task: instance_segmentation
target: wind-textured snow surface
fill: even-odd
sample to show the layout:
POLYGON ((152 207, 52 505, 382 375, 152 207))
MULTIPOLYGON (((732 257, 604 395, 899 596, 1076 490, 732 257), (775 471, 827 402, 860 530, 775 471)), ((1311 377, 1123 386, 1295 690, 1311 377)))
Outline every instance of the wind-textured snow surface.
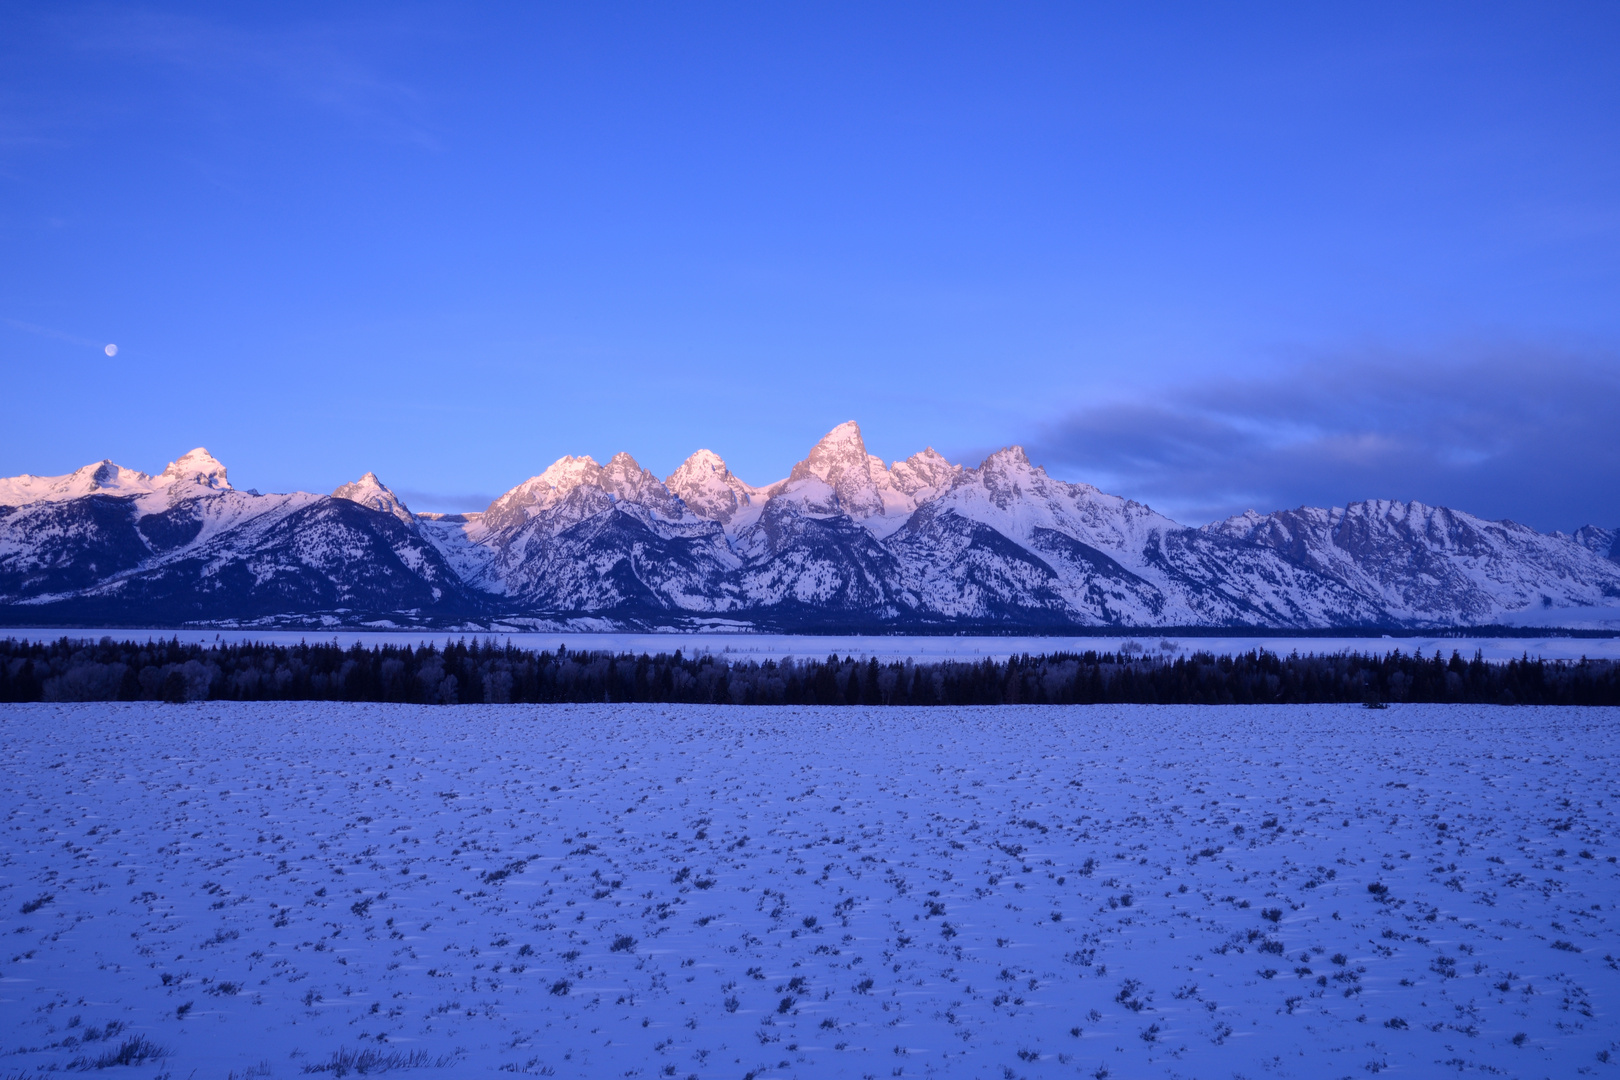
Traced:
POLYGON ((422 1075, 695 1076, 1208 1077, 1602 1073, 1619 1044, 1614 815, 1618 710, 1413 707, 860 709, 598 707, 182 706, 131 704, 0 708, 4 841, 0 848, 0 1070, 9 1076, 146 1054, 142 1074, 283 1077, 413 1067, 422 1075))

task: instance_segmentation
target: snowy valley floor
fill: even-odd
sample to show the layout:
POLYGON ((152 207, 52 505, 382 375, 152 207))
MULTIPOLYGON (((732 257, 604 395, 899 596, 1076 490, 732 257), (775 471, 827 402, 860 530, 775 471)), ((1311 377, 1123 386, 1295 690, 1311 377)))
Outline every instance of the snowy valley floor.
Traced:
POLYGON ((103 1075, 234 1078, 345 1074, 768 1077, 1250 1077, 1620 1074, 1619 865, 1614 816, 1620 710, 1442 707, 858 709, 327 705, 0 705, 0 1078, 130 1061, 103 1075))

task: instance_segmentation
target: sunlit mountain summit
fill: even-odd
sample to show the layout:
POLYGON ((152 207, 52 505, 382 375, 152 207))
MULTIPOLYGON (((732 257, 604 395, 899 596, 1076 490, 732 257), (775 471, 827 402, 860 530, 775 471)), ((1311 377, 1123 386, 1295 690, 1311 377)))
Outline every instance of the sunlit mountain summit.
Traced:
POLYGON ((1090 627, 1435 627, 1555 621, 1579 609, 1620 610, 1618 530, 1591 526, 1566 536, 1414 502, 1375 501, 1241 516, 1193 529, 1141 503, 1050 476, 1014 445, 967 469, 928 449, 890 464, 867 452, 857 423, 835 426, 782 480, 755 487, 734 474, 716 452, 700 449, 662 481, 624 452, 603 463, 566 456, 473 514, 414 513, 372 472, 327 494, 265 494, 233 488, 223 465, 199 447, 152 476, 103 461, 62 476, 0 479, 0 611, 14 625, 427 625, 477 628, 688 628, 857 631, 1062 630, 1090 627))

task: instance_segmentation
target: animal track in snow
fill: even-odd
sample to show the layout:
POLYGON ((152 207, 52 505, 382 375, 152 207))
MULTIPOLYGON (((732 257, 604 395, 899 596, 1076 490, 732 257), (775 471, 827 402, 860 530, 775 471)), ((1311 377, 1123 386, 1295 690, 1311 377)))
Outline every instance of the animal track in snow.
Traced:
POLYGON ((270 1076, 383 1069, 684 1077, 922 1075, 1198 1076, 1486 1068, 1527 1075, 1572 1074, 1617 1052, 1620 942, 1614 941, 1616 710, 1411 707, 845 709, 642 707, 296 705, 1 705, 0 1065, 7 1073, 92 1066, 106 1054, 164 1051, 160 1072, 270 1076))

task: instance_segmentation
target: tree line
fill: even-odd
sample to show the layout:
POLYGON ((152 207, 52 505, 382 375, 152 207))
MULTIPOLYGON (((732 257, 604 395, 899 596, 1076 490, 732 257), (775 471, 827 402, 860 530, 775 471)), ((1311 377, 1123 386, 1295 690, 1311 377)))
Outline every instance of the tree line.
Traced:
POLYGON ((635 654, 568 650, 536 651, 474 638, 445 645, 351 645, 317 642, 296 644, 81 641, 64 637, 56 641, 0 640, 0 701, 243 701, 310 700, 426 704, 623 702, 780 705, 1215 704, 1393 703, 1410 702, 1620 706, 1620 664, 1609 660, 1548 661, 1526 657, 1504 663, 1411 652, 1280 655, 1264 651, 1218 656, 1207 651, 1175 656, 1090 651, 980 660, 888 661, 832 655, 824 659, 733 659, 708 653, 635 654))

